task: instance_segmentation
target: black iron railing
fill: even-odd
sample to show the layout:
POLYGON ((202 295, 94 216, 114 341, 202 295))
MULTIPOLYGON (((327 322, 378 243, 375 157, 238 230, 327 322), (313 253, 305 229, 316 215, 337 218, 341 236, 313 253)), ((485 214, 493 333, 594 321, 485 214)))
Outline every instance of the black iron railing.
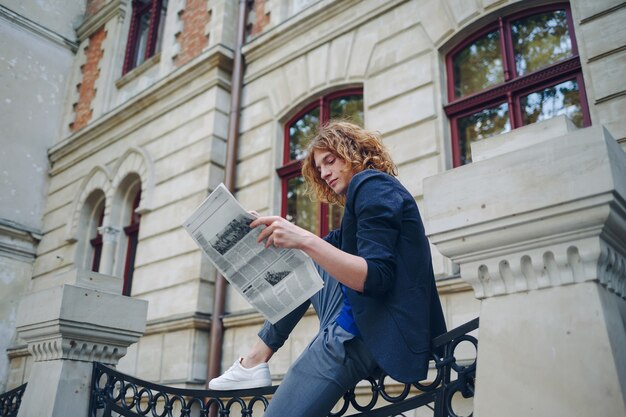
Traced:
MULTIPOLYGON (((216 407, 218 417, 228 417, 239 411, 243 417, 261 416, 277 386, 237 391, 192 390, 175 388, 156 384, 126 375, 99 363, 94 363, 94 367, 89 417, 110 417, 114 415, 129 417, 153 416, 164 417, 207 417, 211 407, 216 407)), ((455 359, 455 351, 461 342, 470 343, 477 352, 477 339, 468 334, 479 327, 477 318, 440 336, 433 341, 433 358, 436 374, 432 382, 401 385, 395 382, 385 385, 387 377, 370 378, 345 394, 336 407, 338 411, 331 413, 330 417, 345 416, 351 406, 358 412, 350 416, 365 416, 374 417, 401 416, 403 412, 421 407, 431 408, 435 417, 458 417, 453 406, 453 398, 471 398, 474 394, 474 382, 476 367, 476 359, 462 362, 455 359), (357 399, 357 392, 360 398, 368 395, 370 400, 363 404, 357 399)))
POLYGON ((23 395, 27 384, 24 384, 20 386, 4 393, 0 395, 0 417, 13 417, 17 416, 21 401, 23 395))

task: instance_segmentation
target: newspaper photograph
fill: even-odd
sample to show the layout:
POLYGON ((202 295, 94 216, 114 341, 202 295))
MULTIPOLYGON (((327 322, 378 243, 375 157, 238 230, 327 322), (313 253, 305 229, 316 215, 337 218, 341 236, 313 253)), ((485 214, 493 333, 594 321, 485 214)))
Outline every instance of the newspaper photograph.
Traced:
POLYGON ((266 249, 264 243, 258 243, 256 239, 265 226, 260 226, 253 229, 248 226, 256 217, 244 209, 224 185, 220 184, 201 204, 184 223, 184 227, 218 270, 239 293, 270 322, 274 323, 296 308, 322 288, 323 282, 310 258, 304 252, 294 249, 281 249, 271 246, 266 249))

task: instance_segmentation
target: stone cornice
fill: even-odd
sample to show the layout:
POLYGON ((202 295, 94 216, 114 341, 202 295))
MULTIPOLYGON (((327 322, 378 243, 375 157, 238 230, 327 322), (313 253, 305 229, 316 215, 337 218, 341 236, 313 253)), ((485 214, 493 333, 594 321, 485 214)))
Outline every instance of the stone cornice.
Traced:
POLYGON ((28 344, 28 350, 36 362, 56 360, 93 361, 95 360, 114 365, 126 352, 128 346, 138 341, 145 329, 145 320, 148 305, 147 301, 132 298, 99 290, 66 284, 27 294, 20 302, 17 313, 16 326, 18 337, 28 344))
MULTIPOLYGON (((601 127, 590 127, 552 138, 525 148, 495 156, 430 178, 425 181, 425 217, 430 239, 440 252, 460 265, 462 278, 470 284, 478 299, 588 282, 597 282, 619 297, 626 298, 626 156, 612 137, 601 127)), ((523 135, 513 140, 531 139, 523 135)), ((527 134, 534 135, 532 128, 527 134)))
POLYGON ((28 343, 28 350, 35 362, 63 359, 92 362, 97 361, 109 364, 116 364, 119 359, 125 355, 127 347, 138 340, 142 332, 119 329, 112 329, 90 323, 85 323, 61 319, 57 319, 46 322, 23 326, 19 328, 19 336, 28 343))
MULTIPOLYGON (((245 327, 250 326, 261 325, 264 321, 264 317, 259 313, 253 310, 243 312, 230 314, 224 316, 223 321, 225 328, 245 327)), ((313 307, 309 307, 303 316, 310 316, 315 314, 313 307)))
POLYGON ((0 5, 0 18, 1 18, 22 28, 29 32, 34 33, 44 38, 72 51, 74 54, 78 49, 78 43, 66 38, 51 30, 46 28, 31 20, 12 11, 4 6, 0 5))
MULTIPOLYGON (((338 14, 347 10, 361 0, 344 0, 329 3, 321 2, 301 13, 269 30, 245 45, 242 49, 246 62, 250 63, 294 41, 295 37, 312 32, 324 22, 338 14)), ((388 0, 381 6, 372 8, 369 12, 361 15, 349 21, 342 22, 340 26, 333 26, 331 30, 299 49, 295 53, 291 53, 253 73, 246 73, 244 82, 249 83, 266 74, 305 54, 321 45, 350 31, 398 6, 409 0, 388 0)))
POLYGON ((210 326, 210 315, 199 313, 192 313, 194 314, 166 318, 162 319, 152 320, 147 323, 144 335, 147 335, 163 333, 188 329, 209 330, 210 326))
POLYGON ((232 51, 220 45, 213 47, 183 67, 171 73, 136 96, 105 114, 84 128, 73 134, 49 150, 49 156, 52 167, 49 175, 56 175, 71 166, 88 157, 94 152, 126 137, 131 132, 147 124, 197 95, 215 86, 219 86, 230 91, 230 79, 217 75, 204 79, 204 83, 182 95, 175 94, 176 90, 181 89, 192 82, 203 78, 202 76, 217 68, 229 71, 232 65, 232 51), (137 121, 123 130, 118 130, 112 135, 108 135, 111 130, 120 124, 138 116, 140 115, 137 121), (79 150, 86 144, 93 144, 98 143, 87 152, 68 157, 73 153, 79 150), (157 104, 161 106, 147 113, 146 108, 157 104))
POLYGON ((32 261, 35 257, 37 246, 42 237, 42 232, 30 228, 9 220, 0 218, 0 253, 7 256, 21 260, 27 260, 32 261))
POLYGON ((127 0, 112 0, 104 5, 97 13, 84 20, 82 24, 77 28, 76 32, 79 43, 83 41, 109 21, 117 16, 121 19, 124 18, 127 5, 127 0))

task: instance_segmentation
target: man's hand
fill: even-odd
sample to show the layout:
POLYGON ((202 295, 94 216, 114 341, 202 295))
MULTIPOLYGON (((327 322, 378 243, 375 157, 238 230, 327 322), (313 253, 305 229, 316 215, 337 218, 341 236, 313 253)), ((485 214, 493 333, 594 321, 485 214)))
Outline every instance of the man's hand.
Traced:
POLYGON ((265 240, 265 247, 272 245, 278 248, 300 249, 304 249, 311 240, 317 237, 314 234, 299 227, 279 216, 268 216, 255 219, 249 226, 254 228, 260 225, 265 225, 266 227, 258 236, 257 241, 261 242, 265 240))

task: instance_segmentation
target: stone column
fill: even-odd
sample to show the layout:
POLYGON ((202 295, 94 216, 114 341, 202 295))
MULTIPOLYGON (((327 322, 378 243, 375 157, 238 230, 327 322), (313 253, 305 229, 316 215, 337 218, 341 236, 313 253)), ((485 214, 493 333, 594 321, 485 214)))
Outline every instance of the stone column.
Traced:
POLYGON ((114 255, 121 230, 110 226, 100 227, 99 230, 102 236, 102 251, 99 272, 108 276, 112 272, 114 255))
POLYGON ((425 179, 425 218, 430 239, 442 253, 460 265, 462 278, 471 284, 477 298, 482 299, 474 414, 478 417, 626 416, 626 155, 602 126, 575 130, 567 120, 561 118, 524 128, 481 143, 472 148, 474 163, 425 179))
POLYGON ((127 347, 138 340, 145 329, 148 302, 120 295, 122 279, 88 271, 73 271, 73 283, 57 286, 30 294, 20 302, 17 318, 17 330, 20 336, 28 345, 28 349, 34 360, 20 408, 18 417, 49 417, 87 416, 91 386, 92 362, 96 361, 115 366, 119 359, 125 355, 127 347))

